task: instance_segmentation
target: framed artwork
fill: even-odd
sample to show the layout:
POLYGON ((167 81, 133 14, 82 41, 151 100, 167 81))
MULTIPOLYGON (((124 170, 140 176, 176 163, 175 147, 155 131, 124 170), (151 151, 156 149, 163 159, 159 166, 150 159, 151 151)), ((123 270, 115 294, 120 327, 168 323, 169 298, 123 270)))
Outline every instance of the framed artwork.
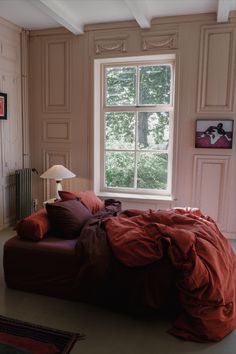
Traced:
POLYGON ((225 119, 196 119, 195 144, 195 148, 217 148, 230 149, 232 148, 233 132, 233 120, 225 119))
POLYGON ((7 94, 5 93, 0 93, 0 119, 7 119, 7 94))

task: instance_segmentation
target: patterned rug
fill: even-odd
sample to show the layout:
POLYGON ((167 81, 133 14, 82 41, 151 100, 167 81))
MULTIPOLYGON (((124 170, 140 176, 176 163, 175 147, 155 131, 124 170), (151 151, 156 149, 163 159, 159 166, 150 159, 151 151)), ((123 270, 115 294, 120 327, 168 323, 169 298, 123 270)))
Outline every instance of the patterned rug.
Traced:
POLYGON ((0 315, 0 354, 68 354, 71 350, 77 340, 84 338, 84 335, 77 333, 73 333, 40 326, 9 318, 0 315))

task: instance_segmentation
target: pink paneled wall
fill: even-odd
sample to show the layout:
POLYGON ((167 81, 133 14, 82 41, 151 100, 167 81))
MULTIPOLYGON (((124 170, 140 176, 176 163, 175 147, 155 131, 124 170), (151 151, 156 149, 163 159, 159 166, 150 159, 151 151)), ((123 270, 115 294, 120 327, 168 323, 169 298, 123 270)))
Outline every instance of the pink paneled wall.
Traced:
POLYGON ((0 120, 0 229, 7 227, 15 219, 15 181, 13 176, 16 169, 20 169, 23 165, 22 120, 22 102, 21 69, 21 29, 0 18, 0 91, 7 94, 7 120, 0 120))
MULTIPOLYGON (((54 163, 63 163, 76 174, 77 178, 66 182, 64 187, 71 190, 92 188, 93 178, 93 59, 97 58, 165 53, 175 53, 177 60, 176 74, 175 149, 173 191, 173 199, 168 201, 163 200, 157 201, 127 199, 122 201, 125 208, 167 208, 177 206, 189 206, 200 207, 204 213, 209 214, 216 219, 220 227, 228 237, 236 237, 236 198, 235 179, 236 173, 235 139, 232 149, 195 149, 195 122, 197 118, 208 119, 235 118, 235 46, 236 18, 232 15, 228 24, 216 24, 214 13, 202 15, 154 19, 150 30, 141 30, 135 22, 114 23, 87 26, 83 35, 75 36, 62 29, 43 31, 31 31, 29 40, 30 66, 30 149, 32 158, 31 163, 41 173, 54 163)), ((34 194, 41 202, 50 197, 51 187, 39 179, 35 179, 34 194)))

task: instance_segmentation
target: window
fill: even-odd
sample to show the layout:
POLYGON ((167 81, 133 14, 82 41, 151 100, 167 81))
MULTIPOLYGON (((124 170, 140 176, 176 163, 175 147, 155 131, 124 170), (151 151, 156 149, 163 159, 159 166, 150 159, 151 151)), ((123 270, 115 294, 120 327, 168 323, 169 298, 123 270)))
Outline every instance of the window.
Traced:
POLYGON ((100 182, 95 191, 113 192, 137 194, 152 194, 170 195, 171 191, 173 124, 173 111, 174 57, 170 56, 162 56, 153 57, 125 58, 113 60, 103 59, 95 61, 95 129, 95 152, 96 157, 101 163, 95 163, 95 176, 100 182), (97 97, 100 90, 100 99, 97 97), (101 81, 99 87, 97 81, 101 81), (96 136, 98 131, 100 137, 96 136))

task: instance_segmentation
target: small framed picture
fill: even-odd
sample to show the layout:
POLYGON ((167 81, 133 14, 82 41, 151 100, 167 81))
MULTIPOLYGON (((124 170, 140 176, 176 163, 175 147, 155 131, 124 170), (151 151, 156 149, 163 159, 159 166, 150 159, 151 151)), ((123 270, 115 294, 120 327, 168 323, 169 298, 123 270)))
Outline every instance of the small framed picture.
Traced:
POLYGON ((196 119, 195 146, 197 148, 217 148, 230 149, 232 148, 233 132, 233 120, 225 119, 215 119, 210 120, 206 119, 196 119))
POLYGON ((7 94, 5 93, 0 93, 0 119, 7 119, 7 94))

